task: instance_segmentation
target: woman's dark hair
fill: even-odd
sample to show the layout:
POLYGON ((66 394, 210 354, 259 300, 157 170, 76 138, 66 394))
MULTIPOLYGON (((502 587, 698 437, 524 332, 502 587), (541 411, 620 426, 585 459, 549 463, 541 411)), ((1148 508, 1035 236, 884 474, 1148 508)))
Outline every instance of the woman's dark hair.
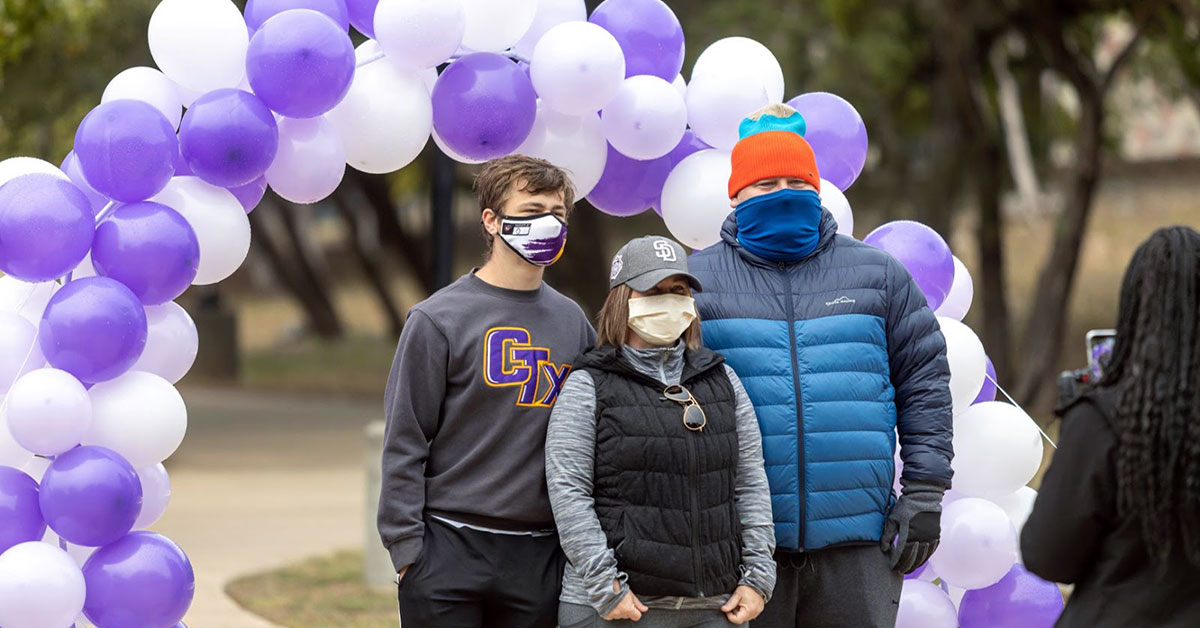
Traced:
POLYGON ((1174 552, 1183 552, 1192 564, 1200 566, 1200 232, 1181 226, 1158 230, 1138 248, 1126 272, 1121 292, 1115 346, 1102 384, 1116 391, 1118 400, 1113 425, 1117 437, 1116 466, 1119 515, 1139 520, 1142 537, 1151 555, 1161 562, 1174 552))

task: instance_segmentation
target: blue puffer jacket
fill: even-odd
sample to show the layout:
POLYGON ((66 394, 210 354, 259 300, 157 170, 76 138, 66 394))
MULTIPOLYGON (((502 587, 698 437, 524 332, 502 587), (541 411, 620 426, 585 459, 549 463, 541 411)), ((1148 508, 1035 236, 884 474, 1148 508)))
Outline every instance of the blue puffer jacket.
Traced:
POLYGON ((795 263, 775 264, 756 257, 738 244, 736 219, 732 213, 723 228, 722 242, 692 256, 689 267, 706 289, 697 295, 705 345, 723 354, 741 378, 755 406, 762 434, 779 548, 809 551, 837 545, 877 542, 893 502, 894 453, 898 431, 905 478, 950 487, 952 411, 945 340, 925 298, 904 267, 884 251, 836 233, 837 224, 828 210, 822 217, 820 242, 814 254, 795 263))

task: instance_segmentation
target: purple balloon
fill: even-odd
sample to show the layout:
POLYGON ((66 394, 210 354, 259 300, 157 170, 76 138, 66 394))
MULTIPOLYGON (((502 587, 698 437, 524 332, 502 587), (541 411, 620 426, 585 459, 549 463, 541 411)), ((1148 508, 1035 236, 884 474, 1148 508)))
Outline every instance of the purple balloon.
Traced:
POLYGON ((925 225, 914 221, 901 220, 887 223, 877 228, 865 237, 863 242, 885 250, 906 267, 926 297, 930 309, 936 310, 943 302, 953 283, 954 269, 953 258, 949 246, 937 232, 925 225))
POLYGON ((188 109, 182 120, 179 134, 182 154, 191 172, 207 182, 220 187, 235 187, 247 184, 263 176, 275 158, 279 143, 278 126, 270 108, 255 95, 236 89, 220 89, 202 96, 188 109))
POLYGON ((129 534, 95 552, 82 567, 87 591, 84 613, 91 622, 99 626, 119 626, 123 628, 160 628, 179 625, 194 598, 195 578, 189 559, 175 543, 163 536, 152 532, 138 531, 129 534))
POLYGON ((53 175, 36 173, 19 176, 0 187, 0 270, 23 281, 32 282, 49 281, 65 275, 82 261, 92 244, 95 228, 93 211, 86 195, 71 183, 53 175))
POLYGON ((83 192, 88 199, 94 214, 108 204, 109 199, 94 189, 87 181, 83 174, 77 157, 73 151, 70 151, 59 168, 69 177, 71 181, 79 190, 83 192))
POLYGON ((683 28, 673 11, 661 0, 604 0, 593 13, 588 21, 600 26, 613 35, 620 45, 626 60, 627 77, 645 74, 656 76, 670 82, 674 81, 681 71, 684 61, 685 45, 683 28))
POLYGON ((229 189, 239 201, 248 214, 254 210, 264 197, 267 186, 267 182, 265 176, 260 178, 245 185, 229 189))
POLYGON ((532 129, 536 113, 536 94, 529 78, 514 62, 503 56, 491 53, 475 53, 460 58, 445 69, 434 86, 432 96, 434 129, 453 152, 475 160, 488 160, 509 154, 521 145, 532 129))
POLYGON ((807 125, 805 137, 814 151, 820 176, 844 191, 850 187, 861 173, 866 159, 868 144, 866 127, 860 115, 850 103, 838 96, 825 92, 813 92, 798 96, 787 103, 802 114, 807 125))
POLYGON ((960 628, 1050 628, 1056 623, 1064 607, 1063 595, 1057 585, 1043 580, 1028 572, 1022 564, 1017 563, 1001 581, 987 588, 967 591, 961 601, 959 612, 960 628))
POLYGON ((102 447, 80 446, 57 457, 47 470, 42 481, 40 493, 40 508, 50 528, 67 542, 90 547, 100 547, 118 540, 131 530, 140 512, 142 503, 142 487, 136 472, 127 460, 114 451, 102 447))
POLYGON ((984 381, 983 386, 978 396, 972 403, 975 404, 995 400, 997 395, 998 389, 995 381, 997 377, 995 369, 990 357, 986 357, 986 368, 987 376, 984 381))
POLYGON ((248 0, 245 6, 244 17, 248 27, 252 33, 258 30, 265 21, 274 16, 285 11, 295 9, 309 9, 317 11, 329 17, 345 31, 349 29, 349 15, 347 4, 344 0, 248 0))
POLYGON ((379 0, 346 0, 346 5, 348 10, 350 23, 360 32, 370 38, 374 38, 374 18, 379 0))
POLYGON ((110 380, 126 372, 139 358, 145 346, 148 331, 146 315, 142 304, 134 293, 122 283, 107 277, 89 277, 66 283, 49 301, 40 324, 39 343, 44 355, 51 366, 68 372, 87 384, 110 380))
POLYGON ((589 194, 587 200, 598 209, 611 215, 625 217, 640 213, 658 203, 665 182, 672 169, 686 156, 709 147, 698 139, 689 129, 674 149, 663 157, 646 161, 637 160, 627 157, 609 145, 607 160, 600 180, 589 194))
POLYGON ((914 571, 904 576, 904 580, 918 580, 925 570, 930 566, 926 562, 914 571))
POLYGON ((311 118, 319 116, 333 109, 348 94, 355 71, 354 47, 347 33, 325 14, 308 9, 292 9, 266 20, 251 39, 247 55, 247 76, 255 94, 274 111, 291 118, 311 118))
POLYGON ((47 527, 40 510, 38 483, 31 477, 18 469, 0 465, 0 554, 18 544, 41 540, 47 527))
POLYGON ((174 127, 162 113, 148 103, 135 100, 116 100, 99 105, 86 116, 78 128, 75 137, 75 152, 87 181, 98 191, 111 199, 128 203, 144 200, 153 196, 163 189, 174 174, 174 160, 179 149, 174 127))
POLYGON ((153 202, 146 201, 119 207, 98 225, 92 251, 92 262, 98 274, 119 281, 131 290, 146 305, 159 305, 175 299, 189 287, 196 276, 200 252, 197 237, 189 223, 177 212, 168 206, 153 202))

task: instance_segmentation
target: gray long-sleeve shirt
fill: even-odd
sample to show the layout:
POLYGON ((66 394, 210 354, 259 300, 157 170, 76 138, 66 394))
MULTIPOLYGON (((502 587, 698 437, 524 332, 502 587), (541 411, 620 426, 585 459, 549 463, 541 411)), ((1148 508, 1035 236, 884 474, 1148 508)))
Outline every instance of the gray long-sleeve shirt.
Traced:
MULTIPOLYGON (((592 494, 596 425, 596 397, 593 379, 586 371, 576 371, 570 374, 551 416, 546 445, 546 470, 550 499, 563 550, 568 558, 560 601, 591 606, 602 616, 612 611, 629 589, 595 512, 592 494), (619 591, 613 588, 614 579, 622 583, 619 591)), ((761 438, 753 406, 735 372, 725 366, 735 393, 739 457, 736 472, 735 499, 742 530, 742 571, 740 582, 769 598, 776 582, 776 568, 773 556, 775 544, 770 495, 764 467, 761 438)), ((637 370, 667 385, 679 383, 684 365, 684 344, 668 348, 641 350, 624 347, 626 356, 637 370)), ((649 608, 720 608, 732 592, 704 598, 638 597, 649 608)))
POLYGON ((421 550, 426 515, 497 530, 532 531, 554 528, 543 469, 545 436, 549 414, 575 358, 594 341, 595 333, 579 306, 545 284, 532 291, 516 291, 490 285, 470 273, 413 308, 402 334, 386 391, 387 426, 382 463, 382 486, 378 514, 378 531, 398 570, 414 562, 421 550))

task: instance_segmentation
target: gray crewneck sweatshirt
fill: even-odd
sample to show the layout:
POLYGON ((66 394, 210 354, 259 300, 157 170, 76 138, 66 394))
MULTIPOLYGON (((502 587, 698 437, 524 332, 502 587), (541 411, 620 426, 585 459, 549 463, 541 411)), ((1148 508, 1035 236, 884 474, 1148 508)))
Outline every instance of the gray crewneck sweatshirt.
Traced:
MULTIPOLYGON (((592 497, 594 456, 596 441, 596 399, 594 381, 587 371, 575 371, 569 376, 551 416, 546 445, 546 471, 550 497, 561 545, 569 561, 564 574, 561 602, 591 606, 602 616, 612 611, 629 590, 596 514, 592 497), (613 589, 614 580, 621 582, 620 591, 613 589)), ((735 393, 739 458, 736 472, 735 499, 742 529, 742 569, 740 584, 753 588, 769 600, 776 578, 774 529, 769 491, 763 460, 761 437, 752 403, 733 369, 725 367, 735 393)), ((638 371, 666 385, 678 384, 684 367, 685 345, 681 342, 673 347, 640 350, 624 347, 625 356, 638 371)), ((731 592, 704 598, 658 597, 638 597, 647 607, 662 609, 714 609, 723 606, 731 592)))
POLYGON ((382 487, 376 524, 397 570, 413 563, 421 550, 426 515, 487 528, 510 531, 543 531, 554 527, 544 474, 544 442, 551 409, 577 356, 595 341, 595 332, 577 304, 545 284, 530 292, 492 286, 470 273, 413 308, 402 333, 385 395, 387 424, 382 461, 382 487))

